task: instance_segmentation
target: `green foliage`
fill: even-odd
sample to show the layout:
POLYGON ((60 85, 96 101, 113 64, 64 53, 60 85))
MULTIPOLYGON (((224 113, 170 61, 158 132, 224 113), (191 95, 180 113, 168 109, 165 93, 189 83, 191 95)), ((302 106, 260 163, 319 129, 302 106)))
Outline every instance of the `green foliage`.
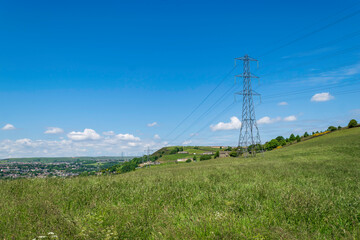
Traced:
POLYGON ((283 140, 279 142, 279 143, 280 146, 284 146, 288 143, 284 140, 283 140))
POLYGON ((301 141, 301 138, 298 134, 296 137, 296 141, 299 142, 301 141))
POLYGON ((218 158, 220 153, 218 152, 220 151, 216 151, 215 156, 214 154, 214 158, 218 158))
POLYGON ((348 128, 352 128, 357 126, 358 124, 356 120, 354 119, 350 120, 350 121, 348 125, 348 128))
POLYGON ((309 136, 308 132, 305 132, 304 135, 304 137, 308 137, 309 136))
POLYGON ((232 147, 228 146, 225 150, 226 151, 232 151, 232 147))
POLYGON ((193 161, 191 159, 187 159, 186 162, 187 163, 189 163, 193 161))
POLYGON ((232 150, 229 155, 232 157, 237 157, 238 156, 238 152, 236 150, 232 150))
POLYGON ((289 141, 292 142, 296 140, 296 138, 294 134, 291 134, 289 138, 289 141))
POLYGON ((198 160, 197 159, 196 155, 194 155, 193 158, 194 161, 198 160))
POLYGON ((279 143, 276 139, 272 139, 272 140, 266 143, 265 144, 264 149, 265 147, 265 150, 269 151, 274 149, 280 145, 279 143))
POLYGON ((338 129, 339 130, 342 128, 339 124, 338 129))
POLYGON ((327 130, 328 131, 335 131, 338 129, 334 126, 329 126, 327 130))
POLYGON ((213 157, 210 155, 203 155, 200 157, 200 161, 209 160, 213 157))
POLYGON ((280 142, 286 139, 282 136, 279 136, 275 138, 278 142, 280 142))

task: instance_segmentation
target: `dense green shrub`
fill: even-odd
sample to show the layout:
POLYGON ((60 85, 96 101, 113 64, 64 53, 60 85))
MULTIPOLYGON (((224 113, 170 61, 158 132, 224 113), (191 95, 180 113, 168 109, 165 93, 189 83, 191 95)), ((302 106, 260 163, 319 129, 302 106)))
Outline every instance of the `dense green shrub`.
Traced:
POLYGON ((186 162, 187 163, 189 163, 193 161, 191 159, 187 159, 186 162))
POLYGON ((234 150, 232 151, 231 151, 229 155, 232 157, 237 157, 238 156, 238 152, 234 150))
POLYGON ((289 141, 292 142, 296 140, 295 135, 293 134, 291 134, 289 138, 289 141))
POLYGON ((350 121, 348 125, 349 128, 352 128, 357 126, 358 124, 356 120, 354 119, 350 120, 350 121))
POLYGON ((338 129, 334 126, 329 126, 327 130, 328 131, 335 131, 338 129))
POLYGON ((272 140, 266 143, 265 144, 264 149, 265 147, 265 150, 269 151, 274 149, 280 145, 279 143, 276 139, 272 139, 272 140))
POLYGON ((209 160, 213 157, 210 155, 203 155, 200 157, 200 161, 209 160))

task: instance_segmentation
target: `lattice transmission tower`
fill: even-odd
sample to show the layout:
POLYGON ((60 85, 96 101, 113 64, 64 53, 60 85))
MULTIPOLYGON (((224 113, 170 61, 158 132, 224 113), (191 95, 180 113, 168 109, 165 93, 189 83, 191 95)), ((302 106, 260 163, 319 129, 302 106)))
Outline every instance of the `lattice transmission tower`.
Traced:
POLYGON ((262 151, 260 136, 256 121, 254 105, 253 100, 253 96, 261 96, 253 90, 251 84, 253 78, 259 78, 250 73, 250 62, 255 61, 257 62, 257 60, 249 57, 248 55, 243 56, 245 57, 235 58, 236 63, 239 60, 243 61, 243 74, 237 75, 235 76, 243 78, 243 90, 235 94, 243 95, 242 114, 242 118, 238 146, 238 151, 242 153, 246 156, 249 154, 251 155, 255 155, 257 151, 262 151))

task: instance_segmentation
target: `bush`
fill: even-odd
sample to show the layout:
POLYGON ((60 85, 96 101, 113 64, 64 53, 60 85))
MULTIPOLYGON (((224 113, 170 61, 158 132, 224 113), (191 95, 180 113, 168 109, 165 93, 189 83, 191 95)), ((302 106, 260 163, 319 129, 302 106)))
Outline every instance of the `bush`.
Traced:
POLYGON ((286 139, 282 136, 279 136, 275 138, 278 142, 281 142, 286 139))
POLYGON ((334 126, 329 126, 327 130, 328 131, 335 131, 338 129, 334 126))
POLYGON ((342 127, 340 126, 338 126, 339 131, 342 127))
POLYGON ((296 140, 295 135, 293 134, 291 134, 289 138, 290 143, 291 142, 296 140))
POLYGON ((196 161, 197 159, 197 158, 194 154, 193 160, 196 161))
POLYGON ((229 155, 232 157, 237 157, 238 155, 237 151, 231 151, 229 155))
POLYGON ((352 128, 357 126, 358 124, 356 120, 354 119, 350 120, 350 121, 348 125, 348 128, 352 128))
POLYGON ((298 134, 296 137, 296 141, 299 142, 301 141, 301 138, 298 134))
POLYGON ((214 158, 218 158, 219 156, 219 151, 216 151, 215 156, 214 154, 214 158))
POLYGON ((209 160, 212 158, 211 155, 203 155, 200 157, 200 161, 209 160))
POLYGON ((274 149, 280 145, 278 141, 276 139, 272 139, 272 140, 266 143, 265 144, 264 149, 265 147, 265 150, 269 151, 273 149, 274 149))
POLYGON ((304 135, 304 137, 308 137, 309 136, 308 132, 305 132, 304 135))
POLYGON ((187 163, 189 163, 193 161, 191 159, 187 159, 186 162, 187 163))

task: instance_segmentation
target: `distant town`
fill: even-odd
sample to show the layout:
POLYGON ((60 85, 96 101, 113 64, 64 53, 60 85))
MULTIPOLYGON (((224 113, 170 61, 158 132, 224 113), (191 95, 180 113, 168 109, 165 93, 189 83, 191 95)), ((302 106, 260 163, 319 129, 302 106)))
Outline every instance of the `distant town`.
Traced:
POLYGON ((0 160, 0 179, 30 178, 63 177, 69 177, 81 175, 87 176, 88 175, 95 175, 100 169, 107 168, 132 159, 134 157, 79 157, 77 158, 33 158, 11 159, 6 159, 0 160))

